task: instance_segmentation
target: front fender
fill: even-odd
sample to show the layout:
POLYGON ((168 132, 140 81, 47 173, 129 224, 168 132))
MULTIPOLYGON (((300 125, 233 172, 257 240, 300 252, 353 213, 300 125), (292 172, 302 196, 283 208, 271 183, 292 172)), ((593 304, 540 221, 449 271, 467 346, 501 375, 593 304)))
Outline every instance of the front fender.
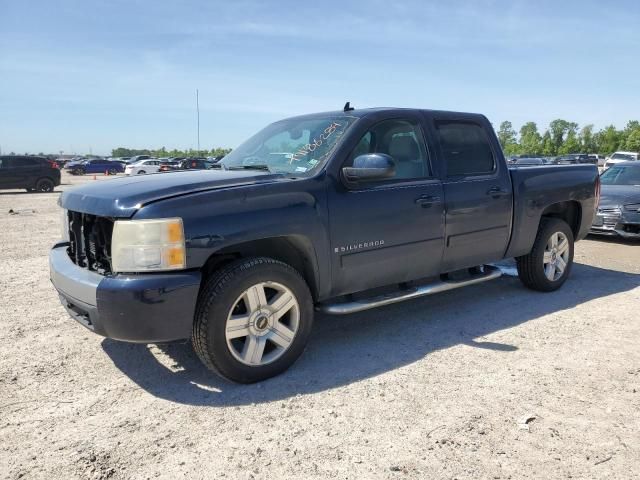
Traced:
POLYGON ((143 207, 134 214, 135 219, 150 218, 179 217, 183 219, 187 252, 187 269, 201 269, 213 254, 233 251, 234 246, 267 239, 280 238, 294 239, 302 245, 307 244, 306 251, 310 253, 319 296, 323 293, 330 280, 329 248, 326 190, 323 179, 311 179, 282 181, 271 184, 255 185, 201 192, 162 200, 143 207))

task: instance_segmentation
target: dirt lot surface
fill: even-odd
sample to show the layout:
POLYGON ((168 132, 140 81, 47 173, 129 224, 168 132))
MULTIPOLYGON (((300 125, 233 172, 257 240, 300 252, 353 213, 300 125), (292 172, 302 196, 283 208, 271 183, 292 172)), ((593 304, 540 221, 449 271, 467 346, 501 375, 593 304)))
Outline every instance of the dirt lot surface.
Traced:
MULTIPOLYGON (((183 478, 277 479, 282 478, 471 478, 640 478, 640 244, 591 238, 578 244, 572 277, 560 291, 548 295, 528 291, 513 277, 347 317, 317 317, 309 349, 292 369, 275 379, 251 386, 232 385, 205 371, 188 344, 138 345, 114 342, 94 335, 70 319, 60 304, 48 277, 48 249, 60 237, 58 194, 31 194, 0 191, 0 478, 112 478, 116 479, 183 478)), ((89 176, 72 182, 94 181, 89 176)))

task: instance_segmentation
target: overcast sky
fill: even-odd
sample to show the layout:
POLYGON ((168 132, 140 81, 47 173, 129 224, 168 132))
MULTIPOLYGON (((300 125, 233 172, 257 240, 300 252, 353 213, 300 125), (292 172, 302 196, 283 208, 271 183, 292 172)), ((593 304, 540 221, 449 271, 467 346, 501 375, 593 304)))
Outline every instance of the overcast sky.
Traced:
POLYGON ((0 0, 0 147, 3 152, 73 152, 107 154, 115 146, 185 148, 196 147, 195 89, 200 91, 201 147, 233 147, 265 124, 289 115, 338 109, 349 99, 355 107, 400 106, 482 112, 497 126, 504 119, 512 120, 517 129, 525 121, 534 120, 542 130, 555 117, 601 127, 611 123, 621 127, 630 119, 640 119, 640 1, 604 1, 364 1, 316 2, 294 1, 172 1, 0 0))

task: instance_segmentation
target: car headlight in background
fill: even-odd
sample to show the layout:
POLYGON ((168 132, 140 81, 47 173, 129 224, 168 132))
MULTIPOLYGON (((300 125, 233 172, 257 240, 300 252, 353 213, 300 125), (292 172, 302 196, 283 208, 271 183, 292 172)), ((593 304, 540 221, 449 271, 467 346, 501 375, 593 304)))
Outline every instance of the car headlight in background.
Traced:
POLYGON ((118 220, 114 222, 112 238, 112 271, 117 272, 139 272, 160 271, 184 269, 186 265, 186 256, 183 223, 181 218, 169 218, 165 219, 139 220, 118 220))

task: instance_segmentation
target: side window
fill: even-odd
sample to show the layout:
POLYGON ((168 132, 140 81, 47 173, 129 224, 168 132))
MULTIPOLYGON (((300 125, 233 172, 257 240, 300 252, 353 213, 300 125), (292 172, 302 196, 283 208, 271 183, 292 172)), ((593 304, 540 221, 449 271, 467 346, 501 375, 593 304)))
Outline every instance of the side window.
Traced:
POLYGON ((494 173, 496 166, 495 159, 485 130, 479 125, 471 122, 451 121, 440 121, 435 123, 443 153, 448 177, 457 176, 484 175, 494 173))
POLYGON ((38 166, 39 164, 38 160, 34 158, 28 157, 13 157, 12 164, 13 167, 29 167, 38 166))
POLYGON ((422 132, 418 123, 406 120, 395 119, 382 121, 374 126, 367 132, 363 136, 352 152, 347 163, 351 165, 355 157, 369 153, 382 153, 390 155, 394 159, 396 166, 396 174, 393 179, 416 179, 430 176, 428 165, 428 157, 422 132))

